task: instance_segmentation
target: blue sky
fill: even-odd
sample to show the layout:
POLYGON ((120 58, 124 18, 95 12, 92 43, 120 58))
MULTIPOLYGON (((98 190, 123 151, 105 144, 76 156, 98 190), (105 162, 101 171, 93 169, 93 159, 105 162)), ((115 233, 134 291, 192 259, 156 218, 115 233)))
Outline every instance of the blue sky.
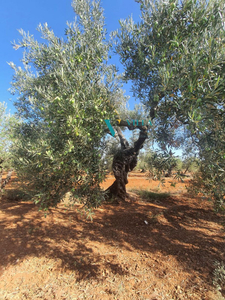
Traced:
MULTIPOLYGON (((0 51, 0 101, 7 104, 8 111, 14 112, 13 102, 8 99, 14 99, 8 90, 10 86, 14 72, 7 63, 11 61, 18 65, 20 65, 23 49, 15 50, 12 46, 11 42, 20 40, 20 35, 17 29, 21 29, 32 34, 37 38, 39 33, 36 30, 38 24, 47 22, 54 32, 59 37, 63 37, 67 21, 71 22, 74 20, 75 14, 71 5, 72 0, 24 0, 14 1, 2 1, 0 15, 0 26, 1 30, 0 35, 1 44, 0 51)), ((132 14, 135 21, 139 21, 140 12, 138 3, 133 0, 102 0, 102 6, 104 9, 106 21, 106 26, 108 33, 119 28, 119 19, 124 19, 132 14)), ((132 96, 129 83, 125 88, 126 94, 132 96)), ((134 104, 134 100, 131 98, 129 102, 131 109, 134 104)), ((114 59, 118 67, 122 70, 121 66, 119 64, 118 59, 114 59)))

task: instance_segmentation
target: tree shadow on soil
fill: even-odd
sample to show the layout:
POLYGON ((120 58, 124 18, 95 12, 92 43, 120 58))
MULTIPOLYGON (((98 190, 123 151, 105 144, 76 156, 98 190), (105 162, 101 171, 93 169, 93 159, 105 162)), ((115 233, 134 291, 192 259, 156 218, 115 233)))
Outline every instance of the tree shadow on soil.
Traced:
POLYGON ((114 261, 115 253, 99 254, 98 247, 106 246, 129 251, 144 252, 151 255, 159 252, 166 256, 171 255, 181 264, 185 271, 190 273, 194 271, 198 273, 200 278, 205 279, 205 273, 209 283, 214 261, 224 260, 224 232, 219 233, 217 224, 221 222, 222 216, 213 212, 209 205, 200 204, 196 199, 196 206, 186 197, 179 201, 175 198, 170 197, 158 203, 148 203, 137 201, 123 203, 119 206, 105 205, 95 211, 93 222, 83 217, 76 211, 71 209, 65 210, 62 205, 58 208, 52 209, 50 214, 45 218, 32 203, 19 202, 0 202, 1 211, 0 228, 1 232, 0 251, 0 266, 5 267, 30 256, 54 258, 60 259, 62 268, 76 271, 79 275, 77 281, 87 278, 99 278, 103 269, 109 270, 114 274, 124 275, 129 274, 129 270, 123 267, 122 264, 114 261))

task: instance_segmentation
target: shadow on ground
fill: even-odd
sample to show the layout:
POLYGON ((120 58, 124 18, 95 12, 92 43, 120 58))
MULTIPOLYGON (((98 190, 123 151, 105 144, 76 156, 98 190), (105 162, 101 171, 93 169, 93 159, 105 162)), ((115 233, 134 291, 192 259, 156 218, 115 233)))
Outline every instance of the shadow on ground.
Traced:
POLYGON ((105 205, 96 210, 92 221, 87 219, 74 209, 65 209, 61 204, 59 208, 52 209, 46 219, 42 212, 38 212, 36 207, 30 203, 1 201, 0 206, 0 240, 0 264, 4 273, 4 267, 30 256, 39 257, 43 256, 60 259, 62 269, 76 270, 79 274, 78 280, 89 278, 98 278, 102 269, 110 270, 113 274, 129 274, 129 270, 119 263, 114 261, 113 249, 117 249, 148 254, 160 253, 165 256, 172 255, 188 273, 196 271, 203 280, 211 281, 211 273, 213 269, 213 262, 224 260, 224 234, 218 225, 222 220, 222 216, 213 212, 208 203, 199 201, 194 202, 189 198, 180 196, 180 198, 170 197, 162 201, 147 203, 139 201, 131 201, 124 203, 119 206, 105 205), (98 247, 112 249, 111 253, 100 254, 98 247), (110 260, 105 259, 108 255, 112 256, 110 260))

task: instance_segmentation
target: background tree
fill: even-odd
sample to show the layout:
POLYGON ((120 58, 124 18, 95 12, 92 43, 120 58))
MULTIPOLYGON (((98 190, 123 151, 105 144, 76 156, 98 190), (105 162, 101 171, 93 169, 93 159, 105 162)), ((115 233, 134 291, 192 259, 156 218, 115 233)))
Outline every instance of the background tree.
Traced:
POLYGON ((4 103, 0 103, 0 192, 2 192, 2 190, 11 177, 12 171, 12 156, 11 149, 13 141, 13 128, 18 122, 18 120, 12 115, 6 113, 6 106, 4 103), (3 171, 8 171, 8 175, 4 181, 2 179, 3 171))
POLYGON ((225 49, 224 45, 225 37, 225 8, 224 1, 212 0, 206 1, 202 0, 164 1, 137 0, 140 4, 142 19, 141 23, 135 24, 131 18, 120 22, 122 28, 114 34, 117 38, 116 50, 125 69, 125 80, 132 80, 134 94, 149 108, 149 116, 153 118, 156 127, 155 137, 163 151, 167 145, 176 147, 188 145, 190 141, 198 153, 201 163, 200 169, 201 185, 198 181, 198 190, 204 190, 214 199, 217 207, 224 208, 225 180, 225 115, 224 111, 225 105, 225 49))
POLYGON ((104 27, 103 11, 99 1, 79 0, 74 0, 72 4, 77 19, 65 29, 65 39, 58 38, 47 24, 39 25, 38 30, 42 35, 44 42, 40 43, 29 34, 20 29, 22 40, 18 43, 14 43, 15 50, 24 47, 23 58, 23 68, 17 67, 12 63, 9 64, 15 71, 12 84, 12 94, 19 94, 15 103, 17 114, 22 118, 22 122, 18 125, 15 131, 16 142, 14 146, 14 164, 20 180, 28 183, 29 194, 40 207, 46 209, 51 205, 56 205, 65 193, 70 191, 73 197, 79 197, 82 202, 88 205, 98 205, 103 198, 99 185, 105 175, 105 169, 101 159, 105 143, 106 127, 104 119, 113 119, 115 115, 114 109, 120 110, 126 101, 118 83, 115 67, 107 63, 110 45, 106 40, 106 31, 104 27))

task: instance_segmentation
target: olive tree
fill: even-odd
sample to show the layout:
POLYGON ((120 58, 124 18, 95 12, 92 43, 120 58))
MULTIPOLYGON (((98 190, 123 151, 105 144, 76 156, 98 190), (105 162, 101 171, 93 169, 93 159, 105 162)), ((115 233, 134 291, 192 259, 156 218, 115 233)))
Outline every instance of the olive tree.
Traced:
POLYGON ((7 165, 9 160, 9 154, 8 156, 9 150, 9 130, 10 120, 10 116, 6 114, 6 107, 4 103, 0 103, 0 165, 1 169, 7 165))
POLYGON ((13 115, 9 114, 6 113, 6 107, 5 103, 0 103, 0 192, 2 191, 4 187, 8 182, 11 177, 12 173, 12 155, 11 150, 13 141, 13 137, 12 135, 13 131, 13 127, 18 123, 18 121, 13 115), (2 179, 3 171, 8 171, 8 175, 4 181, 2 179))
POLYGON ((26 183, 31 197, 39 204, 41 209, 46 209, 57 204, 65 193, 69 192, 72 196, 80 199, 86 205, 98 205, 104 196, 99 187, 100 182, 104 179, 105 171, 101 158, 105 143, 106 125, 103 119, 114 119, 116 114, 115 109, 120 111, 125 104, 126 100, 120 87, 119 78, 113 65, 108 64, 108 56, 111 44, 106 40, 106 33, 103 12, 99 1, 81 0, 74 0, 72 5, 76 15, 75 22, 67 24, 64 39, 57 37, 47 24, 39 25, 37 29, 44 41, 40 42, 31 35, 20 30, 22 38, 18 43, 14 42, 14 49, 24 48, 22 61, 23 65, 18 67, 12 61, 10 65, 15 71, 12 84, 11 92, 18 95, 15 105, 17 109, 17 114, 23 120, 15 129, 16 142, 14 146, 14 164, 20 180, 26 183))
POLYGON ((125 69, 124 80, 132 80, 134 93, 148 108, 149 116, 153 118, 156 126, 155 137, 162 149, 168 146, 191 146, 196 149, 201 162, 200 173, 201 183, 198 187, 210 194, 219 208, 224 207, 225 182, 225 115, 224 110, 225 104, 225 5, 223 0, 174 0, 166 1, 136 0, 140 3, 141 15, 141 22, 135 24, 132 18, 120 22, 121 28, 113 35, 117 37, 116 44, 116 50, 125 69))

